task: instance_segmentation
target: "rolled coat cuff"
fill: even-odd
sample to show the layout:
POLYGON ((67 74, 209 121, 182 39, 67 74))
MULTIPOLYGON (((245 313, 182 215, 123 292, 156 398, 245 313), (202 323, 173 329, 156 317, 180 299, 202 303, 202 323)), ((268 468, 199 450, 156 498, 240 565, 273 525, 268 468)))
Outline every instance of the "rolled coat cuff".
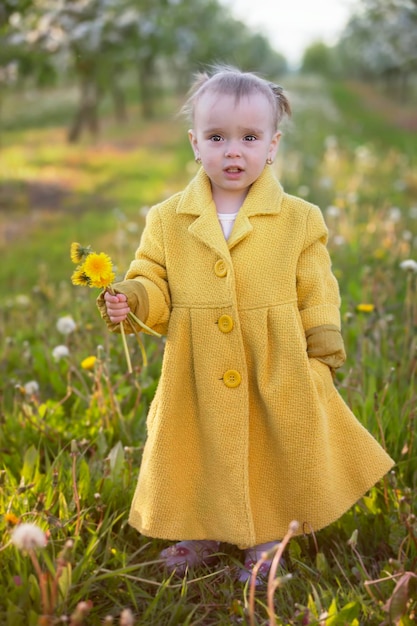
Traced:
MULTIPOLYGON (((132 279, 112 284, 113 290, 117 293, 123 293, 127 298, 127 302, 130 309, 142 322, 146 323, 149 313, 149 301, 146 289, 139 281, 132 279)), ((102 291, 96 300, 96 303, 102 318, 111 332, 120 332, 120 323, 112 323, 108 315, 104 297, 105 291, 102 291)), ((132 320, 126 320, 123 324, 126 333, 132 333, 131 321, 135 326, 136 330, 140 331, 141 327, 132 320)))
POLYGON ((307 349, 308 358, 315 358, 326 364, 332 369, 336 369, 342 366, 346 359, 346 355, 342 336, 338 327, 332 324, 326 324, 311 328, 306 331, 307 349))

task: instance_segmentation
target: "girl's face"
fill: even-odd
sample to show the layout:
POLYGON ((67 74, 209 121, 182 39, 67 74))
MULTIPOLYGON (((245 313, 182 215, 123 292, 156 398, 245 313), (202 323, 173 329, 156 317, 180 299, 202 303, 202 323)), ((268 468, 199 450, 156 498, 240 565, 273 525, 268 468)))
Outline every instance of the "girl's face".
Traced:
POLYGON ((262 93, 255 93, 242 97, 237 103, 234 95, 219 94, 207 91, 197 102, 194 114, 194 128, 189 131, 189 137, 196 158, 199 157, 206 172, 211 180, 214 202, 241 198, 243 201, 251 185, 261 174, 268 158, 273 160, 276 154, 281 133, 274 129, 272 108, 267 98, 262 93))

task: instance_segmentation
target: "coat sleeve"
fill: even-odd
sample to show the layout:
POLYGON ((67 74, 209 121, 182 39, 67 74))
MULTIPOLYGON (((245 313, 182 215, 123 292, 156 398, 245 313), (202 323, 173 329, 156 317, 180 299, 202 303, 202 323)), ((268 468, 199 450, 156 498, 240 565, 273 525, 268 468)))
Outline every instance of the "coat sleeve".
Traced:
POLYGON ((140 283, 146 290, 148 306, 147 320, 141 320, 152 329, 162 334, 166 334, 171 310, 171 300, 166 267, 163 227, 158 205, 150 209, 138 249, 125 277, 125 281, 134 280, 140 283))
POLYGON ((318 207, 312 206, 307 217, 305 238, 304 245, 297 264, 297 290, 298 306, 306 336, 308 357, 316 358, 333 368, 341 367, 346 358, 342 336, 340 332, 340 297, 338 283, 331 269, 331 260, 326 246, 328 237, 328 232, 321 213, 318 207))

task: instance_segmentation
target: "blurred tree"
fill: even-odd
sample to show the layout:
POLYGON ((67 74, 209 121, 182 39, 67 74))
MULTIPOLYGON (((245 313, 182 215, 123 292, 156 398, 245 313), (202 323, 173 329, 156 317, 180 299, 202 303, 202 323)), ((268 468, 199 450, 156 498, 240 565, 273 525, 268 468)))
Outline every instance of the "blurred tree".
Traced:
POLYGON ((405 100, 409 93, 408 88, 411 77, 417 73, 417 0, 361 0, 355 13, 351 18, 344 32, 339 45, 339 50, 345 62, 345 66, 350 72, 363 77, 375 79, 382 79, 390 93, 405 100))
POLYGON ((335 54, 334 49, 328 46, 324 43, 320 41, 315 42, 305 49, 302 59, 300 71, 306 73, 314 73, 329 76, 333 75, 335 71, 335 54))
POLYGON ((7 0, 0 14, 0 43, 17 66, 21 77, 38 74, 38 82, 56 77, 68 80, 74 77, 79 87, 79 104, 68 133, 69 141, 77 141, 85 128, 95 136, 99 130, 99 106, 105 94, 109 94, 113 100, 117 117, 122 120, 127 117, 122 80, 133 72, 137 77, 143 116, 148 117, 154 113, 156 99, 167 83, 184 87, 193 71, 203 65, 219 62, 235 64, 247 69, 254 69, 275 77, 287 69, 285 59, 272 49, 266 38, 251 31, 236 19, 216 0, 59 0, 7 0))

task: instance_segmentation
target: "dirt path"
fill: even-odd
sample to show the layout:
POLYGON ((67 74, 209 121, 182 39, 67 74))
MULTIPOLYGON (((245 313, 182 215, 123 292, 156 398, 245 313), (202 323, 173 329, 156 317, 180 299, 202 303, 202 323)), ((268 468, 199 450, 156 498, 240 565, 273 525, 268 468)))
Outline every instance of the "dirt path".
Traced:
POLYGON ((408 130, 412 132, 417 132, 417 106, 403 105, 397 101, 386 96, 371 85, 360 82, 349 82, 349 88, 359 96, 366 108, 377 112, 389 123, 399 128, 408 130))

